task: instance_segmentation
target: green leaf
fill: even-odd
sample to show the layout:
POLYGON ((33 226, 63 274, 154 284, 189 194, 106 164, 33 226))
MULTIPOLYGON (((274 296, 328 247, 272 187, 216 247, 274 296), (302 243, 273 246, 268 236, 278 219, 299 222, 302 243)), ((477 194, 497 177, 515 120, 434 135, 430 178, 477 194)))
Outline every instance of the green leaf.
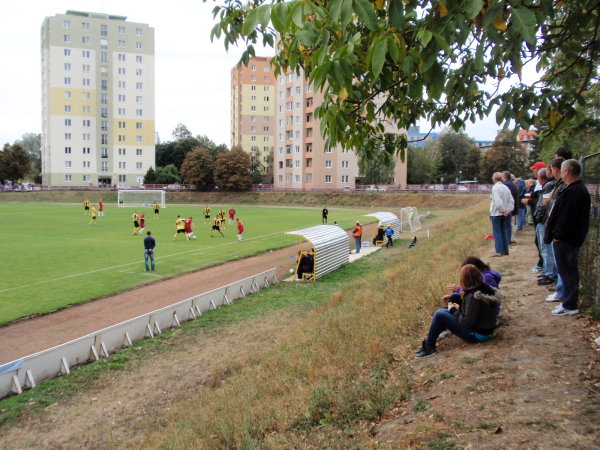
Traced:
POLYGON ((341 15, 341 23, 342 27, 344 27, 349 23, 352 18, 353 12, 352 0, 342 0, 341 15))
POLYGON ((330 16, 332 21, 337 21, 341 18, 342 10, 343 0, 333 0, 329 3, 328 7, 329 13, 330 11, 330 16))
POLYGON ((465 5, 465 11, 466 11, 469 18, 472 19, 477 16, 480 12, 482 8, 483 4, 482 0, 466 0, 465 5))
POLYGON ((440 34, 436 32, 432 32, 432 34, 436 42, 440 48, 441 48, 449 55, 452 53, 450 48, 445 38, 440 34))
POLYGON ((531 45, 535 45, 536 40, 535 36, 536 26, 536 21, 535 14, 530 10, 524 7, 520 8, 511 8, 511 23, 517 32, 525 41, 531 45))
POLYGON ((400 51, 398 47, 398 44, 394 38, 388 35, 387 39, 388 51, 394 63, 397 63, 399 59, 400 55, 400 51))
POLYGON ((381 39, 375 43, 373 53, 372 62, 372 66, 373 76, 376 77, 381 73, 385 60, 387 53, 388 48, 387 39, 381 39))
POLYGON ((336 90, 340 90, 338 89, 344 86, 344 75, 343 70, 339 62, 337 61, 336 61, 331 64, 331 73, 334 79, 338 86, 335 86, 336 90))
POLYGON ((404 11, 402 7, 401 0, 391 0, 389 7, 389 22, 397 31, 402 31, 404 27, 404 11))
POLYGON ((484 27, 488 27, 498 15, 502 12, 503 8, 503 3, 501 2, 496 2, 491 5, 486 11, 485 15, 483 19, 483 25, 484 27))
POLYGON ((276 31, 282 33, 285 29, 285 25, 287 17, 288 3, 284 2, 277 3, 272 7, 271 14, 271 20, 276 31))
POLYGON ((242 26, 241 32, 243 36, 248 36, 256 27, 258 23, 259 19, 258 13, 258 9, 251 9, 246 18, 242 26))
POLYGON ((417 37, 421 43, 423 47, 426 47, 427 45, 430 41, 432 37, 433 36, 431 31, 424 29, 420 29, 417 33, 417 37))
POLYGON ((271 14, 271 6, 268 4, 264 4, 257 8, 259 21, 263 29, 267 27, 269 23, 271 14))
POLYGON ((367 0, 354 0, 354 4, 356 12, 361 21, 365 24, 366 27, 373 31, 378 31, 379 27, 378 26, 377 17, 374 9, 371 3, 367 0))

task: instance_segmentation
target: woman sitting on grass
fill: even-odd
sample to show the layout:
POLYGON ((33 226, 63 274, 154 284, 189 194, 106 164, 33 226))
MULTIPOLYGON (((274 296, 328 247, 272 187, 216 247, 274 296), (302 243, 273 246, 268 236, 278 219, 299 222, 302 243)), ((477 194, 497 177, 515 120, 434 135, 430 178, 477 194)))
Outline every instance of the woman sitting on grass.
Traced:
POLYGON ((441 309, 434 313, 427 337, 422 343, 422 347, 415 355, 419 358, 426 357, 436 353, 436 342, 438 337, 444 330, 448 330, 468 343, 484 342, 492 338, 496 324, 497 310, 503 297, 498 290, 484 283, 482 273, 475 265, 468 264, 461 267, 460 276, 461 300, 460 304, 452 301, 448 303, 447 309, 441 309))

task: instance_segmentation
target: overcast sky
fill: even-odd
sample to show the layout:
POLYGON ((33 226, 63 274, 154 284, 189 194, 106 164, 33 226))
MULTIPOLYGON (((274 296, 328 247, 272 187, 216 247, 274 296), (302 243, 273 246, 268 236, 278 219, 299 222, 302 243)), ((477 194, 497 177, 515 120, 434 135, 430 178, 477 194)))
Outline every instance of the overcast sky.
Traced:
MULTIPOLYGON (((170 140, 172 131, 178 123, 184 123, 192 133, 206 135, 218 144, 230 145, 230 70, 240 59, 241 49, 234 49, 226 52, 221 41, 210 42, 210 30, 214 24, 211 11, 214 5, 212 1, 205 3, 200 0, 174 0, 170 2, 151 0, 45 0, 22 0, 11 4, 0 17, 0 59, 2 63, 0 90, 0 143, 13 142, 27 132, 41 133, 41 82, 40 31, 44 17, 66 12, 69 9, 127 16, 128 21, 150 24, 155 30, 156 84, 156 130, 163 141, 170 140)), ((480 140, 494 140, 498 127, 492 118, 467 128, 467 134, 480 140)), ((260 54, 266 57, 273 52, 269 48, 260 54)), ((421 131, 428 131, 427 124, 421 124, 421 131)))

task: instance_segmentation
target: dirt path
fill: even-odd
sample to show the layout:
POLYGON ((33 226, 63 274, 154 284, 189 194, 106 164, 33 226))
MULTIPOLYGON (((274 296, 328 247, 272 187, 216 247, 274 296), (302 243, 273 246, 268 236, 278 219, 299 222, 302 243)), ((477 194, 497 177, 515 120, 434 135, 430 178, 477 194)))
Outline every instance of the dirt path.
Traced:
MULTIPOLYGON (((240 260, 228 262, 223 265, 216 266, 92 301, 39 317, 19 321, 0 328, 0 365, 37 352, 53 347, 96 331, 197 295, 276 267, 278 280, 289 275, 289 270, 295 262, 295 255, 302 245, 297 245, 269 252, 240 260)), ((364 230, 368 235, 373 225, 367 225, 364 230)), ((306 249, 306 243, 301 247, 306 249)))
MULTIPOLYGON (((550 449, 563 448, 600 449, 600 352, 592 350, 591 338, 586 333, 588 319, 582 315, 567 317, 551 316, 550 311, 558 304, 544 301, 550 292, 535 283, 536 275, 529 270, 537 259, 532 234, 531 229, 518 237, 520 243, 512 247, 509 257, 487 259, 504 275, 501 286, 506 297, 499 335, 494 341, 479 345, 469 345, 452 336, 440 341, 437 355, 421 360, 411 360, 410 364, 417 375, 416 392, 412 399, 399 405, 383 421, 370 429, 375 441, 386 446, 401 448, 427 443, 435 448, 454 443, 460 448, 529 448, 550 449)), ((401 349, 402 356, 408 351, 401 349)))

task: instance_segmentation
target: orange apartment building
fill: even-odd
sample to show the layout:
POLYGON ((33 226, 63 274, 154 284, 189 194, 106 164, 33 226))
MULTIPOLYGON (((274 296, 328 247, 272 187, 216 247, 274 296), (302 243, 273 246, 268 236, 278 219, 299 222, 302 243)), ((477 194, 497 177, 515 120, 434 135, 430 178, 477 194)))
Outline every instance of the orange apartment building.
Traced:
POLYGON ((275 134, 275 121, 274 117, 275 105, 275 78, 270 63, 271 57, 252 57, 248 66, 238 65, 234 66, 231 71, 231 147, 238 146, 250 154, 253 161, 259 160, 263 166, 267 163, 268 155, 273 151, 275 134))
POLYGON ((538 134, 536 130, 527 130, 521 129, 518 131, 517 140, 522 144, 523 144, 527 151, 530 152, 533 150, 535 145, 537 144, 538 134))

